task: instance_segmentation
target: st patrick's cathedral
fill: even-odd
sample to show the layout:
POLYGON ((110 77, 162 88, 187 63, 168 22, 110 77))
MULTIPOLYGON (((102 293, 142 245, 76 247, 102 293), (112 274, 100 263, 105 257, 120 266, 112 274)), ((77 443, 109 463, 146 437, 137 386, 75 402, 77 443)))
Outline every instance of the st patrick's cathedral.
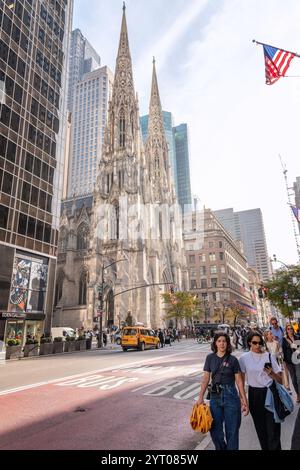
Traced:
POLYGON ((143 144, 140 132, 139 105, 134 86, 125 10, 124 6, 119 46, 112 95, 109 104, 107 125, 101 159, 93 194, 62 203, 53 326, 67 326, 90 329, 99 321, 99 297, 103 288, 102 326, 121 325, 131 316, 133 322, 141 322, 153 328, 168 326, 164 319, 165 315, 162 293, 170 290, 171 286, 179 290, 188 290, 188 278, 182 234, 181 214, 177 203, 169 160, 156 72, 154 60, 149 116, 148 140, 143 144))

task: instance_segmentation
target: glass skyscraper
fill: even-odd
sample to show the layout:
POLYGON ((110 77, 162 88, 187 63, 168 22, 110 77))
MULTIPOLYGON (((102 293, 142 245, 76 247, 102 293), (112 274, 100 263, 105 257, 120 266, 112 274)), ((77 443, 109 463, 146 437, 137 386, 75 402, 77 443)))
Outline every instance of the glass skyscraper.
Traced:
POLYGON ((189 156, 189 152, 188 129, 187 124, 182 124, 173 128, 173 132, 175 145, 177 172, 178 198, 179 203, 184 210, 184 206, 191 206, 192 202, 191 192, 190 171, 189 156))
POLYGON ((69 60, 69 74, 68 97, 68 109, 71 113, 73 110, 73 100, 76 89, 77 82, 81 80, 84 74, 94 71, 101 66, 101 58, 79 29, 72 30, 71 36, 69 60))
POLYGON ((50 332, 57 250, 64 157, 65 133, 67 117, 66 113, 67 63, 73 4, 72 0, 43 0, 4 1, 0 0, 0 80, 3 92, 0 107, 0 310, 0 340, 11 337, 27 338, 28 333, 39 338, 44 330, 50 332))
POLYGON ((97 175, 97 168, 100 160, 104 138, 104 134, 107 123, 108 103, 109 97, 111 93, 113 81, 113 75, 109 68, 105 66, 84 75, 81 81, 77 82, 73 99, 72 127, 69 163, 68 188, 68 198, 81 195, 92 193, 97 175))

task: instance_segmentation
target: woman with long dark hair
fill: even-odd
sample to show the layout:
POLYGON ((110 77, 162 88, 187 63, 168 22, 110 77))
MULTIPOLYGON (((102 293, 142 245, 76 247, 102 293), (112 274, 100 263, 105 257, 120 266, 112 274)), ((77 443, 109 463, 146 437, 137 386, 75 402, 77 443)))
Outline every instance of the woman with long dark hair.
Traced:
POLYGON ((297 402, 300 403, 300 365, 293 362, 293 355, 296 350, 297 352, 297 346, 296 342, 300 338, 296 335, 295 335, 293 326, 291 324, 287 324, 285 328, 285 334, 282 341, 282 346, 284 361, 289 372, 291 377, 292 381, 297 397, 297 402))
POLYGON ((214 337, 211 348, 213 352, 206 357, 204 368, 204 374, 198 401, 199 406, 204 402, 204 395, 211 379, 210 408, 213 419, 213 423, 210 432, 216 450, 238 450, 239 446, 239 430, 241 422, 241 407, 244 414, 248 414, 248 404, 242 380, 240 367, 237 358, 231 354, 232 348, 228 334, 221 332, 217 332, 214 337), (225 434, 224 431, 224 423, 225 425, 225 434))
POLYGON ((239 359, 244 383, 246 377, 249 388, 249 407, 250 413, 253 419, 256 431, 262 450, 281 450, 280 434, 281 432, 281 425, 275 422, 273 413, 265 408, 265 404, 268 387, 272 386, 273 380, 282 383, 281 372, 281 368, 278 364, 274 356, 264 350, 265 345, 261 334, 253 330, 247 337, 249 352, 243 354, 239 359))

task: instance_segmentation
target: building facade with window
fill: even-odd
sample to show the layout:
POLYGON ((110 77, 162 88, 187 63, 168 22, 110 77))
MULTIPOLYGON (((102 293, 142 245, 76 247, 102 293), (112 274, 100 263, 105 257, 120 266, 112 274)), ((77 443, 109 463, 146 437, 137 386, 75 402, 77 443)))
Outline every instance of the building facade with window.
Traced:
POLYGON ((187 272, 182 233, 176 230, 179 215, 174 209, 176 197, 169 164, 168 147, 163 126, 163 119, 155 66, 153 70, 147 141, 143 147, 140 136, 139 104, 134 87, 132 66, 124 5, 121 32, 111 99, 108 108, 108 118, 102 154, 93 195, 82 198, 75 195, 64 202, 62 208, 54 322, 57 326, 67 324, 75 328, 92 328, 102 321, 103 327, 120 324, 130 314, 134 320, 156 328, 164 326, 164 307, 161 294, 173 285, 184 291, 187 287, 187 272), (99 313, 99 296, 103 295, 104 311, 99 313), (98 292, 103 285, 105 292, 98 292), (170 232, 164 232, 168 226, 170 232))
MULTIPOLYGON (((241 315, 240 319, 247 319, 247 314, 255 313, 255 307, 251 303, 249 283, 246 258, 232 238, 209 209, 205 209, 198 220, 202 220, 202 224, 194 224, 184 235, 186 254, 189 272, 190 286, 190 291, 198 296, 203 312, 203 319, 208 323, 225 321, 232 318, 229 311, 230 305, 234 305, 240 309, 241 315)), ((194 212, 193 217, 197 217, 194 212)))
POLYGON ((271 277, 271 268, 268 253, 265 233, 263 219, 261 209, 253 209, 244 211, 234 212, 232 208, 228 209, 214 211, 214 213, 220 222, 236 241, 241 241, 243 245, 246 258, 249 266, 254 267, 258 272, 263 281, 268 281, 271 277))
POLYGON ((60 204, 62 184, 66 119, 67 78, 66 69, 73 4, 71 0, 0 1, 0 80, 3 84, 2 91, 0 123, 0 338, 18 337, 22 340, 29 334, 38 337, 45 331, 49 333, 51 326, 60 212, 60 204))
POLYGON ((97 174, 97 168, 99 164, 104 140, 104 134, 107 123, 108 101, 111 94, 113 81, 113 75, 109 68, 105 66, 84 75, 81 81, 77 82, 73 99, 73 106, 69 160, 68 181, 68 197, 75 195, 79 196, 93 192, 97 174))

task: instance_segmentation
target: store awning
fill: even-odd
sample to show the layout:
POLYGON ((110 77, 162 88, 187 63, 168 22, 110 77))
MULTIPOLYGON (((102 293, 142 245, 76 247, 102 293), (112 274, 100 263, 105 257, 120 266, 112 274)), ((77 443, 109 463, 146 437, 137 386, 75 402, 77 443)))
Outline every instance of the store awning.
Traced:
POLYGON ((256 307, 254 307, 240 301, 236 301, 236 303, 240 305, 245 309, 251 312, 252 313, 258 312, 257 311, 256 307))

